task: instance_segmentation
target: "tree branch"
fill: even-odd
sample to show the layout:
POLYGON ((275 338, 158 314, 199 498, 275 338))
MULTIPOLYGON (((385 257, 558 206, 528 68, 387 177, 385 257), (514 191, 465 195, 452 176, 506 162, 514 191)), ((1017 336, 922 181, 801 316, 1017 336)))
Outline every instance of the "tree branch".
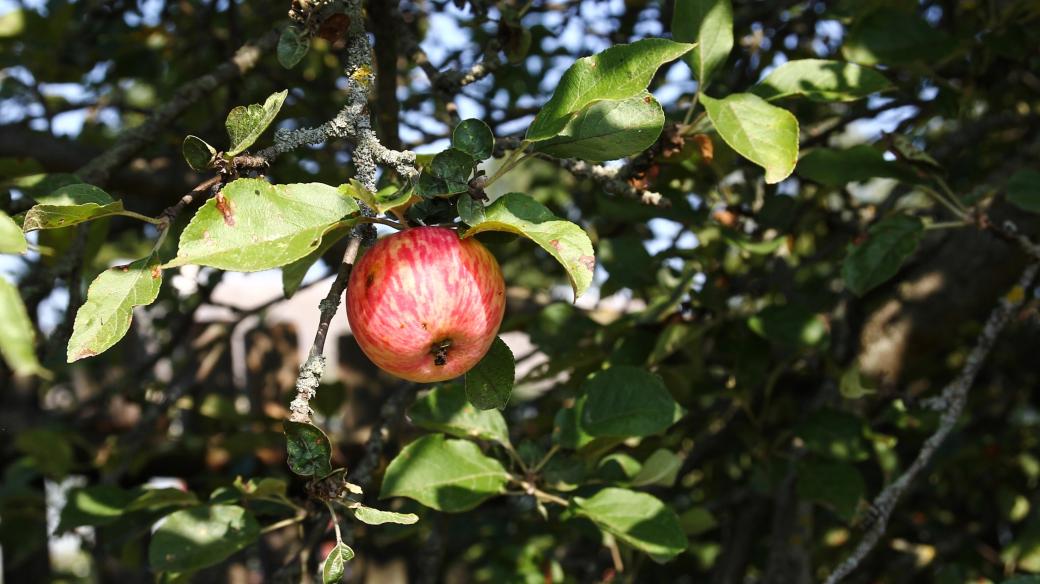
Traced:
POLYGON ((314 396, 325 368, 326 362, 323 351, 331 320, 337 311, 360 247, 360 239, 352 235, 335 278, 325 298, 319 303, 320 315, 319 324, 308 358, 301 367, 296 383, 296 396, 290 405, 290 422, 311 423, 311 410, 309 402, 314 396))
MULTIPOLYGON (((970 389, 984 362, 1001 332, 1010 320, 1012 313, 1023 301, 1025 294, 1017 296, 1009 295, 1002 298, 990 314, 980 335, 960 372, 938 397, 930 401, 932 406, 942 410, 939 427, 924 443, 915 460, 905 472, 883 490, 872 502, 877 515, 876 520, 849 557, 839 565, 826 580, 826 584, 836 584, 853 571, 871 551, 884 534, 891 514, 903 493, 908 489, 918 474, 929 464, 935 453, 952 431, 964 409, 970 389)), ((1040 263, 1033 263, 1025 269, 1017 285, 1028 292, 1036 277, 1040 263)))
POLYGON ((104 152, 76 171, 80 178, 89 183, 104 183, 115 169, 124 165, 139 151, 153 141, 158 131, 178 117, 190 106, 202 97, 228 81, 241 75, 254 67, 263 53, 275 45, 279 37, 279 32, 273 29, 254 42, 243 45, 230 60, 220 65, 212 72, 188 82, 180 87, 164 105, 158 109, 143 123, 120 134, 115 143, 104 152))

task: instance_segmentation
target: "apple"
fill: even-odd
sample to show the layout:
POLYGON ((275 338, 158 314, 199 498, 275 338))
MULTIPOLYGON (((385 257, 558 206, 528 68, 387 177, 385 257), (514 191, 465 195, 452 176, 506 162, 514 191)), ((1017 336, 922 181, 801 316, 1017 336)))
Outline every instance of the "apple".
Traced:
POLYGON ((503 317, 505 304, 505 286, 501 270, 494 256, 476 239, 461 240, 455 230, 439 227, 416 227, 379 239, 353 267, 347 290, 347 313, 351 330, 363 352, 380 368, 399 377, 415 382, 437 382, 459 377, 470 369, 486 354, 495 338, 503 317))

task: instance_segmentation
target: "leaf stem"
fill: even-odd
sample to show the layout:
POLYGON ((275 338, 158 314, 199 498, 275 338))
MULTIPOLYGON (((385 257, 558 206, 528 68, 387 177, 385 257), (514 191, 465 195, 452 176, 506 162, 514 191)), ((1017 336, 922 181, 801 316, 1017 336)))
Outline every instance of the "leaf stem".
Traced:
POLYGON ((544 491, 538 488, 531 482, 521 477, 510 474, 510 481, 515 483, 523 489, 523 492, 518 494, 524 494, 532 496, 541 501, 550 502, 566 507, 570 505, 569 501, 563 498, 544 491))
POLYGON ((690 125, 694 113, 697 107, 699 99, 700 90, 699 88, 694 94, 689 107, 685 115, 683 123, 685 125, 690 125))
POLYGON ((554 444, 550 449, 538 463, 531 469, 530 473, 538 473, 560 449, 560 447, 558 444, 554 444))
POLYGON ((362 223, 376 223, 389 226, 400 231, 408 228, 407 226, 401 223, 387 219, 376 217, 367 217, 361 216, 356 219, 357 222, 362 223))
POLYGON ((968 217, 966 211, 959 208, 944 195, 931 187, 921 185, 920 188, 934 200, 944 206, 952 213, 963 220, 967 220, 968 217))
POLYGON ((948 221, 944 222, 933 222, 926 225, 925 228, 927 230, 935 230, 955 228, 961 228, 969 224, 964 221, 948 221))
POLYGON ((949 200, 957 207, 965 213, 968 213, 968 209, 960 200, 953 191, 945 180, 940 176, 934 175, 935 180, 949 200))
POLYGON ((160 218, 153 218, 133 211, 123 210, 116 214, 118 215, 140 220, 155 225, 163 225, 164 221, 160 218))
POLYGON ((335 531, 336 536, 337 544, 341 544, 343 543, 339 524, 337 515, 333 507, 330 502, 326 500, 324 502, 331 516, 331 518, 335 531))
POLYGON ((287 518, 267 526, 260 531, 263 535, 301 522, 307 517, 306 512, 303 513, 299 513, 293 517, 287 518))
POLYGON ((525 160, 531 157, 531 153, 526 153, 526 149, 530 146, 530 142, 524 141, 506 157, 502 164, 488 180, 484 183, 484 190, 489 187, 506 173, 513 168, 525 160))
POLYGON ((518 464, 518 465, 523 471, 526 475, 529 471, 530 472, 526 464, 512 445, 507 442, 507 443, 502 444, 503 447, 509 455, 512 460, 518 464))

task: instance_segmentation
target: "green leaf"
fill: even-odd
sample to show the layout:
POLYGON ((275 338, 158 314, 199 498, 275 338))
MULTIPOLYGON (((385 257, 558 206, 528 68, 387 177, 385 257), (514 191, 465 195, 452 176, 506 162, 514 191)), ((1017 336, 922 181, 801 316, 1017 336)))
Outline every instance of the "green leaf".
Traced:
POLYGON ((777 237, 771 240, 765 241, 755 241, 742 233, 733 230, 722 228, 721 233, 722 237, 729 243, 749 253, 757 255, 771 255, 785 243, 786 239, 783 237, 777 237))
POLYGON ((202 172, 210 168, 217 154, 217 150, 199 137, 192 135, 187 135, 182 144, 182 153, 185 160, 191 168, 197 172, 202 172))
POLYGON ((113 203, 114 199, 105 191, 95 186, 83 183, 71 175, 45 175, 43 179, 36 188, 43 188, 43 184, 55 184, 54 188, 33 196, 34 200, 41 205, 64 206, 84 205, 92 202, 100 206, 113 203))
POLYGON ((309 269, 333 246, 339 241, 350 234, 354 227, 350 224, 338 224, 324 234, 321 243, 314 251, 299 259, 282 267, 282 277, 283 293, 285 298, 291 298, 299 288, 309 269))
MULTIPOLYGON (((39 203, 66 204, 76 204, 75 202, 65 203, 58 203, 47 197, 59 189, 72 185, 85 184, 75 175, 67 173, 51 173, 49 174, 36 174, 17 177, 0 182, 0 186, 18 189, 39 203)), ((106 195, 107 199, 101 204, 112 202, 111 198, 106 195)))
POLYGON ((592 161, 614 160, 639 153, 650 147, 660 135, 665 121, 664 113, 659 103, 646 91, 627 99, 597 101, 587 106, 571 117, 564 128, 554 138, 534 144, 534 150, 559 158, 575 158, 592 161))
POLYGON ((178 572, 198 570, 219 563, 256 540, 260 533, 259 525, 251 513, 239 506, 227 505, 211 505, 176 511, 162 519, 152 536, 148 551, 149 563, 153 570, 178 572))
POLYGON ((846 149, 816 148, 809 151, 798 162, 795 172, 805 178, 827 186, 837 187, 852 182, 865 181, 875 177, 896 179, 912 183, 916 176, 912 169, 899 162, 885 160, 882 151, 870 145, 863 144, 846 149))
POLYGON ((583 414, 586 397, 582 396, 576 400, 573 407, 563 408, 558 411, 554 418, 553 441, 561 447, 576 450, 585 446, 593 441, 595 437, 586 432, 579 422, 583 414))
POLYGON ((847 60, 867 65, 882 63, 888 65, 915 62, 932 62, 947 56, 954 48, 953 40, 947 33, 932 26, 917 14, 914 7, 908 6, 904 9, 883 7, 856 19, 847 34, 842 51, 847 60))
POLYGON ((603 530, 624 542, 659 559, 669 560, 686 550, 688 544, 675 512, 654 496, 620 488, 606 488, 588 499, 577 497, 571 500, 576 513, 591 520, 603 530))
POLYGON ((297 65, 308 52, 310 44, 310 39, 306 34, 293 26, 285 27, 282 32, 278 42, 276 51, 279 64, 286 69, 290 69, 297 65))
POLYGON ((684 57, 693 71, 694 77, 700 81, 700 91, 708 86, 713 74, 727 59, 734 45, 733 24, 733 13, 730 0, 676 0, 671 25, 673 36, 676 40, 686 42, 696 42, 697 46, 684 57))
POLYGON ((24 304, 16 288, 4 278, 0 276, 0 354, 9 367, 18 375, 47 375, 47 371, 40 365, 35 352, 35 331, 24 304))
POLYGON ((399 513, 380 510, 368 507, 359 504, 351 508, 356 519, 369 525, 379 525, 388 523, 408 525, 415 524, 419 519, 417 515, 410 513, 399 513))
POLYGON ((798 466, 797 490, 799 497, 820 503, 832 509, 845 521, 851 521, 855 515, 858 504, 865 492, 865 484, 861 474, 856 467, 848 463, 816 460, 804 460, 798 466))
POLYGON ((708 532, 719 525, 713 514, 707 509, 703 507, 693 507, 683 512, 679 517, 680 524, 685 534, 692 537, 708 532))
POLYGON ((601 100, 622 100, 641 94, 646 88, 660 66, 681 56, 693 48, 692 44, 678 43, 666 39, 650 38, 627 44, 616 45, 598 54, 579 59, 565 72, 551 98, 538 112, 526 135, 526 140, 537 141, 553 138, 564 129, 572 115, 594 102, 601 100))
POLYGON ((483 202, 467 195, 458 197, 457 206, 457 211, 460 218, 464 223, 471 226, 483 222, 486 218, 484 206, 483 202))
POLYGON ((251 272, 283 266, 306 256, 319 248, 325 234, 346 218, 357 213, 359 209, 356 202, 333 187, 320 183, 272 185, 262 179, 237 179, 223 188, 222 196, 211 198, 201 207, 181 234, 177 257, 165 267, 195 264, 236 271, 251 272))
POLYGON ((126 512, 140 511, 144 510, 151 511, 173 506, 189 506, 198 504, 198 498, 192 493, 173 488, 161 488, 157 489, 147 488, 136 492, 137 496, 125 508, 126 512))
POLYGON ((1012 175, 1006 186, 1007 198, 1010 203, 1023 210, 1035 213, 1040 213, 1040 172, 1032 170, 1021 170, 1012 175))
POLYGON ((683 461, 682 457, 669 450, 661 448, 655 451, 646 460, 639 471, 631 481, 631 486, 644 486, 659 485, 669 487, 673 486, 676 480, 683 461))
POLYGON ((312 424, 289 421, 285 421, 284 426, 287 447, 288 463, 291 471, 301 476, 312 476, 320 478, 332 473, 331 460, 331 444, 327 436, 318 428, 312 424))
POLYGON ((162 272, 159 266, 159 256, 154 254, 126 265, 109 268, 96 277, 88 289, 86 302, 77 312, 67 350, 68 363, 100 354, 114 345, 128 332, 131 323, 134 307, 151 304, 157 298, 162 282, 162 272))
POLYGON ((827 329, 826 324, 820 316, 798 305, 770 305, 748 319, 748 325, 750 329, 763 338, 785 345, 798 348, 819 346, 827 337, 827 329))
POLYGON ((872 94, 890 90, 894 88, 883 75, 874 69, 851 63, 830 60, 814 59, 804 59, 786 62, 775 69, 749 91, 769 101, 797 95, 804 96, 815 101, 852 101, 864 98, 872 94))
POLYGON ((2 211, 0 211, 0 254, 20 254, 26 252, 28 248, 27 242, 21 228, 12 218, 2 211))
MULTIPOLYGON (((101 217, 117 214, 123 211, 122 202, 113 200, 111 196, 102 189, 85 183, 77 182, 58 186, 49 192, 43 192, 33 197, 38 204, 28 211, 23 221, 22 230, 28 232, 36 230, 66 227, 101 217)), ((59 177, 57 185, 63 181, 59 177)), ((41 184, 51 181, 43 180, 41 184)))
POLYGON ((458 512, 470 510, 489 498, 502 493, 508 481, 508 474, 500 462, 483 454, 476 444, 463 440, 446 440, 443 435, 429 435, 420 438, 405 447, 389 465, 385 473, 379 498, 398 497, 409 497, 428 507, 445 512, 458 512))
POLYGON ((371 192, 355 179, 350 179, 349 183, 339 186, 339 192, 363 202, 374 209, 379 215, 408 203, 412 197, 413 191, 412 187, 399 188, 393 185, 389 185, 375 193, 371 192))
POLYGON ((256 104, 235 107, 229 114, 225 124, 229 138, 230 145, 225 155, 229 158, 241 153, 251 146, 274 120, 287 97, 288 89, 268 96, 263 105, 256 104))
POLYGON ((859 297, 891 278, 896 274, 906 260, 916 249, 924 233, 924 225, 918 218, 906 215, 896 215, 880 222, 871 227, 868 232, 868 240, 857 246, 851 246, 843 265, 842 274, 849 289, 859 297))
POLYGON ((412 422, 422 428, 444 432, 460 437, 469 438, 473 437, 497 442, 506 445, 510 444, 506 421, 500 412, 494 409, 478 410, 468 400, 464 388, 459 384, 436 386, 429 392, 418 398, 408 411, 408 415, 412 422))
POLYGON ((859 399, 871 394, 876 393, 876 389, 869 386, 860 372, 858 366, 854 365, 847 369, 841 378, 839 387, 841 395, 847 399, 859 399))
POLYGON ((519 193, 507 193, 485 209, 485 220, 467 230, 462 237, 467 238, 484 231, 502 231, 514 233, 531 239, 561 263, 569 276, 576 298, 585 292, 591 283, 594 274, 595 260, 591 243, 586 233, 577 225, 557 218, 544 206, 527 195, 519 193))
POLYGON ((326 558, 323 564, 322 571, 322 580, 323 584, 335 584, 341 582, 345 573, 346 563, 352 560, 355 556, 354 550, 340 540, 326 558))
POLYGON ((111 524, 121 517, 130 503, 137 497, 138 493, 109 485, 96 485, 87 487, 72 489, 68 494, 65 505, 61 511, 59 525, 56 531, 62 533, 74 528, 82 526, 101 526, 111 524))
POLYGON ((437 154, 431 163, 430 172, 433 176, 444 180, 447 185, 449 192, 461 192, 468 189, 468 181, 473 171, 476 162, 470 154, 457 148, 450 148, 437 154))
POLYGON ((819 455, 846 462, 862 461, 868 459, 870 454, 864 439, 864 426, 862 420, 853 414, 830 408, 826 408, 816 412, 795 429, 795 433, 805 445, 806 449, 819 455))
POLYGON ((617 366, 595 373, 582 385, 586 398, 580 421, 581 428, 592 436, 625 437, 640 437, 658 434, 679 420, 684 414, 683 410, 670 394, 659 377, 640 368, 628 366, 617 366))
POLYGON ((451 141, 453 148, 463 151, 477 161, 487 160, 492 155, 494 148, 494 136, 490 127, 481 120, 472 118, 464 120, 457 125, 453 131, 451 141))
POLYGON ((1040 584, 1040 574, 1035 576, 1017 576, 1010 579, 1005 580, 1000 584, 1040 584))
POLYGON ((477 364, 465 374, 465 393, 470 403, 480 410, 503 409, 508 403, 513 387, 515 379, 515 366, 514 357, 510 349, 500 338, 496 336, 488 352, 477 364))
POLYGON ((22 229, 26 233, 37 230, 63 228, 79 224, 84 222, 109 216, 121 214, 124 210, 123 203, 119 201, 103 205, 99 205, 95 203, 88 203, 77 205, 36 205, 27 211, 23 223, 22 229))
POLYGON ((737 93, 720 100, 701 94, 701 100, 712 123, 725 142, 741 155, 765 169, 766 173, 765 179, 768 184, 778 183, 788 177, 794 169, 798 156, 798 121, 789 111, 770 104, 758 96, 746 93, 737 93))

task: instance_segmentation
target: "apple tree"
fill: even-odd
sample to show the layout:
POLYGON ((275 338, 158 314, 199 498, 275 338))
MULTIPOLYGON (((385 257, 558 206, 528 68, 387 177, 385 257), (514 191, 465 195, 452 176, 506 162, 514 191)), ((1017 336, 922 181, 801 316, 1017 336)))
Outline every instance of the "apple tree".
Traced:
POLYGON ((1034 2, 779 0, 442 0, 375 2, 358 0, 67 2, 0 2, 0 457, 0 565, 10 581, 243 582, 867 582, 1039 582, 1040 546, 1037 367, 1040 182, 1040 14, 1034 2))

